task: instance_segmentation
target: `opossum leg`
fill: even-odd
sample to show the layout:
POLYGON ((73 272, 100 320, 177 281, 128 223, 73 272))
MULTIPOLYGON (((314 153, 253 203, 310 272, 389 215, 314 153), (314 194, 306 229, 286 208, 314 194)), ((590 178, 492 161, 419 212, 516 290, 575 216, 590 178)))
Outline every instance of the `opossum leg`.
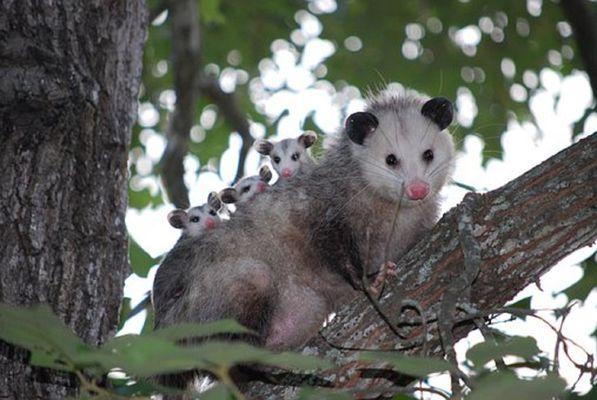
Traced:
POLYGON ((268 329, 273 301, 275 297, 275 290, 272 284, 270 267, 258 260, 246 259, 231 261, 215 266, 214 270, 218 275, 217 280, 210 279, 211 282, 218 282, 200 295, 201 299, 197 299, 195 310, 201 315, 200 320, 213 320, 229 318, 235 320, 244 326, 256 332, 258 336, 252 335, 232 338, 244 340, 258 344, 263 344, 265 335, 268 329))
POLYGON ((379 294, 382 290, 384 285, 389 277, 393 277, 397 276, 397 267, 395 263, 390 261, 386 261, 380 268, 374 280, 371 284, 369 290, 374 294, 379 294))

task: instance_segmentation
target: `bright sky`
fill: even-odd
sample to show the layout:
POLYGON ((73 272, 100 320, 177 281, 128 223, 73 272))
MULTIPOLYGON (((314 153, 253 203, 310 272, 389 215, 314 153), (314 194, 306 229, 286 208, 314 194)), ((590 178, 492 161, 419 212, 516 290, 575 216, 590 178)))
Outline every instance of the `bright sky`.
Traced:
MULTIPOLYGON (((272 43, 272 57, 260 63, 261 76, 248 82, 251 96, 260 111, 273 120, 286 108, 289 114, 280 119, 274 139, 299 136, 304 118, 314 111, 314 119, 323 134, 336 133, 343 121, 342 108, 346 106, 348 114, 363 108, 362 93, 355 87, 347 86, 340 90, 321 78, 325 75, 325 59, 333 55, 335 49, 332 43, 319 37, 323 27, 315 15, 301 10, 295 18, 300 28, 292 32, 290 41, 279 39, 272 43), (299 53, 291 43, 305 45, 299 53), (277 90, 285 84, 291 89, 277 90)), ((538 123, 509 121, 501 139, 504 152, 501 159, 492 159, 482 167, 483 140, 476 136, 467 136, 457 159, 454 180, 472 186, 482 192, 499 187, 573 143, 572 126, 594 101, 585 72, 575 71, 566 76, 547 68, 524 79, 528 87, 540 87, 530 98, 530 108, 538 123)), ((126 221, 130 234, 153 258, 162 255, 172 247, 178 238, 179 231, 169 226, 166 217, 172 206, 166 205, 155 209, 129 210, 126 221)), ((542 291, 532 284, 516 298, 532 297, 531 307, 536 308, 551 308, 564 306, 567 301, 565 294, 554 295, 579 280, 582 274, 577 264, 594 252, 594 248, 580 250, 561 262, 541 278, 542 291)), ((233 133, 219 166, 223 180, 214 172, 195 173, 202 166, 196 157, 187 155, 185 180, 190 190, 191 205, 198 205, 205 202, 210 191, 218 191, 228 185, 235 172, 241 139, 233 133)), ((567 319, 564 333, 594 353, 597 344, 590 336, 597 326, 597 290, 593 290, 585 303, 574 308, 567 319)), ((163 137, 150 128, 157 123, 158 114, 151 104, 141 104, 139 110, 139 123, 147 127, 140 136, 146 147, 146 154, 135 158, 138 172, 151 171, 151 166, 158 162, 165 145, 163 137)), ((497 326, 509 334, 534 336, 543 351, 552 355, 556 339, 543 324, 529 320, 523 323, 516 321, 497 326)), ((455 100, 458 108, 457 123, 470 126, 477 113, 474 97, 464 86, 455 100)), ((155 270, 155 266, 146 279, 133 275, 126 280, 125 296, 131 298, 133 307, 150 290, 155 270)), ((247 82, 247 72, 230 68, 219 71, 217 66, 208 66, 220 72, 221 84, 225 90, 232 91, 238 83, 247 82)), ((209 108, 202 112, 200 123, 191 133, 192 139, 200 142, 216 117, 216 110, 209 108)), ((466 51, 478 43, 479 27, 462 28, 456 38, 466 51)), ((444 201, 442 207, 446 211, 460 202, 466 191, 451 184, 443 192, 444 201)), ((560 357, 561 372, 571 385, 576 379, 577 372, 565 357, 560 357)), ((472 333, 458 344, 459 357, 463 358, 466 349, 481 340, 479 333, 472 333)), ((146 316, 142 313, 128 322, 121 333, 138 332, 146 316)), ((257 173, 260 161, 258 154, 252 150, 245 165, 248 175, 257 173)), ((164 91, 160 97, 161 107, 171 109, 176 100, 173 91, 164 91)), ((585 122, 583 131, 587 134, 597 131, 597 113, 593 113, 585 122)), ((336 2, 327 0, 311 1, 310 7, 333 11, 336 2)), ((154 177, 148 176, 137 180, 135 184, 157 189, 158 182, 154 177)), ((360 50, 360 39, 352 36, 343 45, 354 51, 360 50)), ((250 131, 255 138, 262 137, 267 129, 259 124, 253 124, 250 131)), ((442 376, 431 380, 433 384, 449 387, 449 378, 442 376)), ((511 91, 512 96, 527 96, 527 90, 520 85, 511 91)), ((587 378, 577 386, 583 393, 591 388, 587 378)), ((501 66, 504 73, 509 73, 512 66, 508 61, 501 66)), ((410 34, 417 36, 417 27, 410 26, 410 34)), ((409 46, 402 46, 405 57, 409 56, 409 46)), ((583 361, 581 354, 572 350, 578 361, 583 361)))

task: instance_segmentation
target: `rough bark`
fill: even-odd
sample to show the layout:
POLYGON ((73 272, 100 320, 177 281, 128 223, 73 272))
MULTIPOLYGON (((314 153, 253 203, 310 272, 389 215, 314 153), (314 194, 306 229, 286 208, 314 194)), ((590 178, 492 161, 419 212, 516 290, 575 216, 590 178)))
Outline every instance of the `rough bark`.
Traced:
MULTIPOLYGON (((135 115, 147 16, 143 0, 117 1, 62 0, 58 1, 19 0, 0 2, 0 176, 0 301, 15 305, 45 303, 86 342, 97 345, 113 334, 116 328, 124 280, 129 273, 125 219, 127 200, 127 162, 132 123, 135 115)), ((26 353, 0 341, 0 399, 53 399, 76 395, 76 383, 71 376, 28 366, 26 353)))
MULTIPOLYGON (((479 311, 502 306, 530 283, 535 282, 558 261, 575 250, 595 242, 597 235, 597 132, 551 158, 503 187, 485 194, 469 194, 461 204, 444 215, 431 232, 402 258, 398 265, 399 277, 393 281, 380 302, 382 310, 396 324, 403 306, 416 306, 422 309, 427 319, 441 317, 446 301, 468 304, 479 311), (469 284, 469 291, 461 287, 463 283, 469 284), (449 289, 458 286, 458 292, 449 289)), ((295 390, 292 386, 315 383, 338 388, 362 390, 373 397, 394 393, 396 375, 383 372, 380 366, 372 366, 356 361, 357 353, 354 349, 393 349, 415 354, 421 353, 421 326, 404 330, 408 340, 399 340, 388 328, 365 297, 361 297, 341 309, 331 323, 305 347, 304 353, 318 355, 338 363, 339 369, 317 376, 302 376, 287 374, 276 376, 277 386, 258 383, 251 388, 250 398, 290 398, 295 390)), ((437 324, 431 323, 428 332, 433 335, 426 345, 429 355, 442 355, 437 324)), ((453 333, 458 340, 475 327, 471 324, 461 324, 453 333)))
POLYGON ((597 26, 595 22, 597 19, 597 5, 585 0, 562 0, 561 4, 564 14, 570 23, 576 39, 582 61, 589 77, 594 97, 597 98, 597 26))
POLYGON ((184 159, 188 152, 190 131, 194 121, 198 96, 197 88, 200 70, 201 54, 201 47, 197 4, 197 0, 187 0, 179 1, 175 0, 168 2, 168 8, 171 20, 172 52, 172 59, 174 75, 174 85, 176 96, 176 105, 166 132, 168 141, 161 160, 161 177, 170 201, 178 208, 189 208, 188 189, 184 182, 184 159))

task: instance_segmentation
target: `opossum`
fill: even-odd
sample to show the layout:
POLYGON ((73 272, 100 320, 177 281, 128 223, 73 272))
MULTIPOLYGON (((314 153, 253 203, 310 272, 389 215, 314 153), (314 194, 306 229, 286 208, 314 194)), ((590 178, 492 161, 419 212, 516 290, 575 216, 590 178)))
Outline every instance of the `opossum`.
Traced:
POLYGON ((246 177, 242 179, 232 187, 224 189, 219 193, 219 196, 224 203, 233 203, 238 204, 246 202, 253 199, 257 195, 263 193, 268 186, 268 182, 272 179, 272 173, 268 166, 265 165, 260 168, 258 175, 246 177))
POLYGON ((171 211, 168 215, 168 220, 171 226, 178 229, 182 229, 182 236, 191 236, 196 237, 201 236, 204 232, 215 228, 221 221, 218 212, 222 207, 222 203, 216 192, 210 192, 207 203, 200 206, 192 207, 187 211, 180 209, 171 211))
POLYGON ((256 343, 275 350, 299 348, 317 333, 326 317, 337 308, 359 294, 362 274, 375 272, 387 261, 395 262, 437 221, 439 192, 451 174, 454 157, 453 139, 445 129, 453 119, 452 102, 440 97, 429 99, 413 91, 393 92, 386 91, 368 100, 367 110, 349 115, 340 137, 311 172, 299 175, 281 187, 273 187, 254 199, 250 206, 239 207, 234 218, 217 228, 200 240, 180 241, 167 255, 153 285, 165 292, 177 285, 183 285, 183 294, 175 301, 156 296, 156 327, 185 322, 203 322, 226 318, 232 318, 257 332, 256 343))
POLYGON ((270 157, 274 169, 278 174, 281 181, 285 181, 295 176, 300 173, 304 173, 310 170, 316 164, 306 149, 313 145, 317 139, 317 134, 312 131, 307 131, 295 139, 285 139, 276 143, 263 139, 257 140, 253 146, 259 153, 270 157))

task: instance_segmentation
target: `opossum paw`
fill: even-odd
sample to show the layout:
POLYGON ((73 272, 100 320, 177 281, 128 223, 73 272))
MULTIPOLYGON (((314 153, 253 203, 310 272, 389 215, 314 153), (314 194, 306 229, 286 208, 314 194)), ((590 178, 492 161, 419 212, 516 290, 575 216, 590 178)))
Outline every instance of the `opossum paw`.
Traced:
POLYGON ((382 265, 379 270, 377 275, 372 283, 369 288, 372 293, 376 295, 380 293, 388 277, 393 276, 397 276, 397 267, 395 263, 390 261, 385 261, 382 265))

